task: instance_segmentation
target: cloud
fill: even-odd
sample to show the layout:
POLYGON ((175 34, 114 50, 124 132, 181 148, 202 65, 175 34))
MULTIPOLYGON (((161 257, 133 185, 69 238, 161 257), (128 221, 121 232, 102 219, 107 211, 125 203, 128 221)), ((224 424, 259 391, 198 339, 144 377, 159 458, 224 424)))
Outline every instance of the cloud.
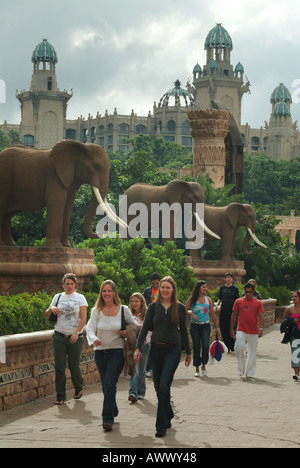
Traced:
MULTIPOLYGON (((270 95, 279 82, 284 82, 292 93, 291 84, 300 77, 300 72, 297 58, 300 40, 300 11, 297 0, 268 0, 262 1, 231 0, 225 4, 222 0, 201 1, 197 0, 153 0, 147 3, 136 0, 86 0, 82 2, 71 0, 51 0, 51 7, 43 0, 14 1, 0 3, 1 24, 0 39, 1 66, 0 77, 6 83, 6 103, 0 103, 0 122, 20 123, 20 108, 15 96, 15 90, 29 89, 32 72, 31 54, 35 46, 45 37, 54 47, 58 56, 56 71, 59 89, 73 89, 74 94, 68 105, 67 119, 73 119, 81 115, 112 112, 116 106, 119 113, 129 114, 132 110, 146 116, 153 106, 178 78, 184 87, 197 61, 203 67, 206 59, 204 42, 207 35, 217 22, 222 23, 232 37, 233 45, 231 60, 234 67, 240 60, 251 83, 251 95, 243 95, 242 122, 258 128, 269 118, 271 110, 270 95)), ((295 102, 291 107, 293 120, 300 120, 300 103, 295 102)))

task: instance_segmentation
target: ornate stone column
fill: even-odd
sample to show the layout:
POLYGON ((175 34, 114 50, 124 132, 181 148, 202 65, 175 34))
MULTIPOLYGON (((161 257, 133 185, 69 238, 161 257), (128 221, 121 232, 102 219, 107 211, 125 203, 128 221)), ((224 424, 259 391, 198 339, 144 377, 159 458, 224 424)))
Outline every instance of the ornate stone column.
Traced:
POLYGON ((225 183, 225 167, 226 163, 225 146, 225 138, 229 132, 229 128, 231 115, 229 111, 218 109, 208 109, 206 110, 193 110, 188 113, 189 122, 192 129, 191 134, 194 139, 194 159, 193 168, 195 177, 199 174, 206 172, 213 181, 215 188, 224 187, 225 183))

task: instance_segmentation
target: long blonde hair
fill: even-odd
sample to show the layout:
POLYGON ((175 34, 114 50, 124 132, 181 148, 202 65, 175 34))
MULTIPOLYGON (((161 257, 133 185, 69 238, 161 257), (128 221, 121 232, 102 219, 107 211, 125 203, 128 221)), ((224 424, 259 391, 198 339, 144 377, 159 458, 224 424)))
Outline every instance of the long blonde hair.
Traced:
POLYGON ((103 288, 107 285, 111 286, 113 293, 113 301, 115 305, 121 305, 121 300, 120 300, 117 288, 115 284, 112 280, 109 279, 104 281, 100 287, 100 289, 98 297, 95 306, 99 315, 100 310, 104 307, 104 301, 102 295, 103 288))
POLYGON ((178 319, 178 304, 177 289, 175 280, 170 276, 165 276, 165 277, 161 279, 159 289, 155 303, 156 302, 157 302, 161 303, 162 299, 161 294, 161 290, 160 290, 162 282, 168 282, 172 285, 173 289, 172 298, 172 310, 171 314, 172 318, 172 322, 176 322, 178 319))
POLYGON ((131 295, 129 303, 129 309, 130 309, 132 313, 134 313, 131 303, 132 298, 136 297, 137 298, 141 301, 141 319, 143 320, 147 310, 147 305, 144 297, 140 292, 136 292, 131 295))

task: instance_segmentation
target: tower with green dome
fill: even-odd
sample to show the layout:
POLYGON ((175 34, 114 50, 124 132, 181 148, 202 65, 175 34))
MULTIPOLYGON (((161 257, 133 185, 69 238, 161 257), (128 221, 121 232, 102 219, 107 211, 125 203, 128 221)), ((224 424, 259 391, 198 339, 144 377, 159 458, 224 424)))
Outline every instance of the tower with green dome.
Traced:
POLYGON ((290 106, 292 102, 292 97, 290 92, 284 83, 280 83, 273 91, 270 98, 270 102, 272 106, 268 130, 267 149, 267 153, 272 155, 275 160, 282 159, 291 159, 294 155, 294 150, 297 140, 295 133, 295 125, 293 124, 290 110, 290 106))
POLYGON ((33 65, 33 72, 29 91, 23 91, 17 94, 17 98, 21 104, 21 115, 20 136, 26 145, 43 149, 47 149, 52 147, 58 142, 64 139, 67 107, 67 104, 72 95, 65 90, 61 91, 58 89, 55 68, 58 61, 56 52, 54 48, 47 39, 43 39, 34 49, 31 58, 33 65))
POLYGON ((204 44, 204 48, 206 51, 206 63, 202 69, 198 63, 195 66, 193 72, 193 84, 196 90, 196 95, 195 102, 196 108, 205 109, 211 107, 211 101, 219 102, 231 112, 237 124, 241 125, 241 109, 242 97, 245 92, 249 92, 250 88, 250 82, 244 83, 244 67, 239 61, 234 69, 231 60, 231 53, 233 49, 233 43, 230 35, 221 23, 217 23, 215 27, 209 31, 204 44))

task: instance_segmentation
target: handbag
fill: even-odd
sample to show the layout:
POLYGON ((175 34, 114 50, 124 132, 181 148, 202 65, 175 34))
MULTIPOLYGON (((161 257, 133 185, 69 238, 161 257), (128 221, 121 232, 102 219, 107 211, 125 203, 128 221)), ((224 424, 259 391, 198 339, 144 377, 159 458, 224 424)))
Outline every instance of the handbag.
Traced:
MULTIPOLYGON (((49 321, 55 323, 57 322, 57 315, 53 313, 51 313, 51 315, 49 317, 49 321)), ((56 303, 56 307, 57 307, 61 296, 61 294, 60 294, 56 303)))
POLYGON ((120 330, 122 331, 126 330, 126 325, 127 325, 126 323, 124 311, 124 307, 122 305, 121 310, 121 326, 120 330))

